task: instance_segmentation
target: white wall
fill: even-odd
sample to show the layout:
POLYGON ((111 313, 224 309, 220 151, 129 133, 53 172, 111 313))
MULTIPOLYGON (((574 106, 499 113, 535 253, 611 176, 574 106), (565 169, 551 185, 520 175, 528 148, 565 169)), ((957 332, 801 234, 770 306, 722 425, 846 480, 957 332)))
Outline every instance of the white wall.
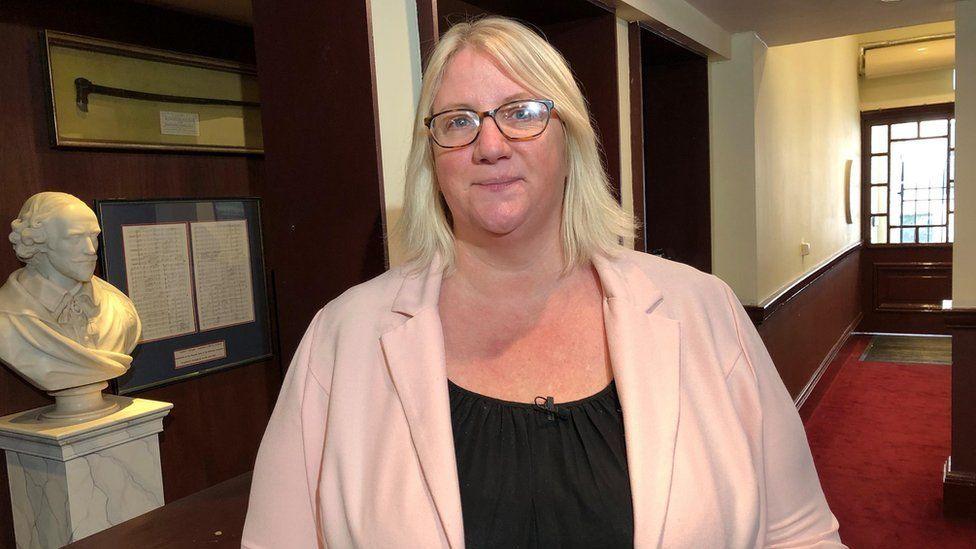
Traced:
POLYGON ((880 78, 860 79, 860 107, 862 111, 951 102, 955 100, 955 94, 953 88, 953 69, 941 69, 880 78))
MULTIPOLYGON (((621 203, 624 209, 633 216, 634 205, 631 140, 630 113, 631 109, 630 96, 630 78, 628 21, 617 18, 616 25, 617 72, 619 111, 618 121, 619 125, 620 160, 621 172, 619 179, 621 191, 621 203)), ((634 238, 629 238, 624 244, 631 249, 634 245, 634 238)))
POLYGON ((859 205, 855 196, 853 224, 846 223, 845 161, 851 160, 857 185, 860 153, 856 37, 847 37, 769 48, 753 33, 739 33, 732 37, 732 58, 728 61, 713 61, 709 66, 712 197, 713 273, 727 281, 744 304, 760 304, 815 269, 859 239, 859 205), (811 243, 811 255, 800 255, 800 241, 811 243))
MULTIPOLYGON (((405 166, 410 145, 415 109, 420 96, 421 64, 416 0, 371 0, 370 4, 379 119, 381 157, 387 228, 387 235, 402 213, 405 166)), ((391 266, 399 265, 404 260, 401 251, 395 242, 388 242, 388 250, 391 266)))
POLYGON ((953 307, 976 307, 976 0, 964 0, 956 3, 956 103, 955 107, 957 130, 956 140, 955 231, 955 241, 953 247, 953 307))
POLYGON ((767 47, 754 32, 734 34, 731 40, 731 60, 708 63, 709 87, 711 209, 712 221, 712 271, 731 286, 741 301, 748 304, 758 304, 756 198, 756 139, 755 128, 757 79, 761 77, 761 68, 767 47))
POLYGON ((860 118, 857 73, 857 37, 849 36, 839 38, 768 48, 757 94, 756 136, 757 150, 756 158, 758 249, 758 295, 761 302, 828 261, 837 253, 860 239, 859 193, 855 193, 853 224, 846 223, 845 162, 852 159, 855 187, 860 180, 860 118), (800 241, 811 243, 811 254, 801 258, 800 241))

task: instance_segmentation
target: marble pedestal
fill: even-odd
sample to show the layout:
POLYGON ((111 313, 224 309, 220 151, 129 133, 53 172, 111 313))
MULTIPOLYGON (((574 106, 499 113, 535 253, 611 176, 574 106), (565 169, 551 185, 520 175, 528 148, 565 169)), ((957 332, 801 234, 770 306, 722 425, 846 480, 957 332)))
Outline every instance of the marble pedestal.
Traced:
POLYGON ((48 407, 17 413, 0 418, 0 448, 5 449, 17 547, 46 549, 60 547, 161 506, 164 502, 158 440, 163 418, 173 406, 169 403, 109 395, 105 399, 117 402, 120 408, 108 416, 73 424, 38 419, 48 407))

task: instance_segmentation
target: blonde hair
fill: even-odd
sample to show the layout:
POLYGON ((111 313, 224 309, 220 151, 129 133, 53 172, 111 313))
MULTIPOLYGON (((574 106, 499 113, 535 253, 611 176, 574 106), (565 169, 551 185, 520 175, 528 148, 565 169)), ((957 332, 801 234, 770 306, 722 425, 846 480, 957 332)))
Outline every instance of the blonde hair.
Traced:
POLYGON ((530 92, 552 100, 565 129, 567 168, 568 175, 563 198, 561 236, 566 271, 583 264, 597 253, 613 254, 620 249, 620 239, 634 236, 635 220, 624 211, 614 198, 599 154, 599 145, 584 98, 568 64, 560 53, 544 39, 522 24, 502 17, 486 17, 455 25, 441 37, 431 55, 425 72, 415 119, 412 144, 407 163, 404 208, 394 233, 414 271, 428 267, 436 255, 440 255, 442 268, 453 271, 455 258, 454 239, 445 205, 436 181, 431 141, 423 119, 429 115, 447 65, 459 51, 466 47, 473 47, 493 58, 501 69, 530 92))

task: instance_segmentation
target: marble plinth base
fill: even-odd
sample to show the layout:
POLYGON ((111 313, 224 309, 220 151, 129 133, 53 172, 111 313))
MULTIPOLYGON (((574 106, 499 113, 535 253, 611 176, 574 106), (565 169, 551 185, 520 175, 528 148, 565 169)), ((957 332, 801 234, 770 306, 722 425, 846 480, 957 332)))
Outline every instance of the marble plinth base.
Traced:
POLYGON ((17 547, 46 549, 60 547, 161 506, 164 502, 158 440, 163 418, 173 406, 169 403, 105 394, 106 399, 118 403, 119 409, 109 415, 82 422, 59 422, 42 419, 49 406, 0 418, 0 449, 5 449, 17 547))

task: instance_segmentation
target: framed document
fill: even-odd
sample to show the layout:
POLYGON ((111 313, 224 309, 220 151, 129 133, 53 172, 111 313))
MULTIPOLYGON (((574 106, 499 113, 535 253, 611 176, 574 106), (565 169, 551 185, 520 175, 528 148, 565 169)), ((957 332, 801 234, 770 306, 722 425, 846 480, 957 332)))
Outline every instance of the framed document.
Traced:
POLYGON ((116 200, 96 201, 96 211, 101 227, 102 271, 105 279, 132 298, 143 325, 142 338, 134 353, 131 370, 116 381, 119 394, 126 394, 196 375, 266 359, 271 356, 268 304, 263 257, 259 198, 215 198, 211 199, 116 200))
POLYGON ((54 146, 252 153, 263 153, 259 93, 255 67, 230 61, 161 50, 50 31, 42 33, 46 80, 48 85, 51 137, 54 146))

